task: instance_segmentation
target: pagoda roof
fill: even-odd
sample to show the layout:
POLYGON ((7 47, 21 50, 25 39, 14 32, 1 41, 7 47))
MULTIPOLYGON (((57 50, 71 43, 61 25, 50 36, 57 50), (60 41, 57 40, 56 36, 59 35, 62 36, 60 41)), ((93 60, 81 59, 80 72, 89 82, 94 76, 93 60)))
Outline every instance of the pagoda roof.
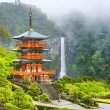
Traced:
POLYGON ((49 62, 53 60, 41 59, 43 60, 30 59, 32 60, 28 59, 15 59, 12 61, 19 62, 31 62, 29 63, 34 62, 49 62))
MULTIPOLYGON (((49 49, 48 48, 43 48, 43 49, 41 48, 41 49, 38 49, 38 50, 44 50, 44 51, 48 51, 49 49)), ((21 49, 18 48, 14 48, 13 51, 20 51, 21 49)), ((30 49, 26 49, 26 50, 30 50, 30 49)), ((34 49, 37 50, 37 49, 34 49)), ((31 49, 32 50, 32 49, 31 49)))
POLYGON ((12 50, 15 51, 24 53, 33 52, 37 52, 35 53, 40 52, 49 51, 49 49, 45 48, 41 49, 43 48, 39 49, 32 49, 34 50, 30 49, 22 49, 16 48, 12 50))
POLYGON ((32 30, 30 31, 28 31, 24 33, 17 36, 14 36, 13 39, 36 39, 40 40, 48 38, 50 36, 46 36, 32 30))

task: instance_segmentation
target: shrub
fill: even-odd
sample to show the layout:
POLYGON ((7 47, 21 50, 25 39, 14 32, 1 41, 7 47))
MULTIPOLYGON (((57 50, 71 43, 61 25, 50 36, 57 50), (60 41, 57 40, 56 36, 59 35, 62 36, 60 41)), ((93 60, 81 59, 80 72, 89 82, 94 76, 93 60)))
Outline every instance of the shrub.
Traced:
POLYGON ((38 95, 37 97, 36 95, 33 99, 36 101, 40 100, 39 99, 38 95))
POLYGON ((23 110, 10 103, 6 103, 5 106, 10 109, 13 110, 23 110))
POLYGON ((38 97, 41 93, 40 89, 37 83, 31 83, 31 84, 28 88, 28 89, 27 93, 33 97, 34 99, 34 97, 38 97))
POLYGON ((82 102, 87 105, 92 106, 93 106, 94 102, 94 100, 89 96, 85 96, 82 98, 82 102))
POLYGON ((72 110, 74 109, 62 108, 54 107, 41 105, 37 105, 38 110, 72 110))
POLYGON ((21 81, 25 84, 31 84, 31 83, 26 75, 25 77, 23 77, 21 81))
POLYGON ((46 93, 42 93, 41 98, 42 101, 48 101, 49 99, 48 100, 48 95, 46 93))

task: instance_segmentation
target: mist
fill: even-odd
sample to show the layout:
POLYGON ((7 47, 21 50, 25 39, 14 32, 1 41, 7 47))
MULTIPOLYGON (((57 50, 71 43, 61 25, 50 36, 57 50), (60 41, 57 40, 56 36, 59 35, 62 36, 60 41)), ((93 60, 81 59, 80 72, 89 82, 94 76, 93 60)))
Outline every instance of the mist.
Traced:
MULTIPOLYGON (((46 13, 49 19, 53 19, 54 20, 59 19, 63 17, 63 18, 69 14, 70 13, 74 12, 78 12, 86 14, 92 17, 96 16, 98 17, 103 16, 107 17, 105 16, 110 16, 110 11, 109 13, 110 7, 110 0, 22 0, 21 2, 23 3, 37 5, 35 6, 39 8, 43 11, 42 12, 46 13)), ((0 2, 13 2, 16 0, 0 0, 0 2)))

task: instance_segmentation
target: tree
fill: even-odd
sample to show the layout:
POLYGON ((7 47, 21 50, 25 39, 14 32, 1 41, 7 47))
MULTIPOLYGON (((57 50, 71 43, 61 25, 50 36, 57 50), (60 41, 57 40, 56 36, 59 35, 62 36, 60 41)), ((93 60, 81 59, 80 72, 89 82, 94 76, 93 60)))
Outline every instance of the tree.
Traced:
POLYGON ((30 83, 32 84, 28 87, 28 89, 27 93, 33 97, 33 100, 35 97, 35 100, 37 96, 38 98, 41 93, 40 88, 39 88, 37 83, 35 81, 34 83, 30 83))

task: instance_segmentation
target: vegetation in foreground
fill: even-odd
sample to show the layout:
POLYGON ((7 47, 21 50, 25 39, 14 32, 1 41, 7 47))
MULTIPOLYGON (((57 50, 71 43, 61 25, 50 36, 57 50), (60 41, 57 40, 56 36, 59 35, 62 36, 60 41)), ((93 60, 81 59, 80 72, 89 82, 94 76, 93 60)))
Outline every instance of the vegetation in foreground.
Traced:
POLYGON ((110 104, 110 99, 104 99, 94 98, 95 101, 99 102, 106 103, 110 104))
POLYGON ((94 77, 86 76, 82 76, 84 77, 78 78, 64 77, 64 78, 59 80, 55 83, 55 87, 61 92, 62 99, 63 98, 73 101, 71 102, 77 103, 85 107, 89 108, 94 107, 98 107, 98 105, 95 99, 94 101, 94 97, 95 98, 110 99, 110 85, 109 85, 105 82, 98 79, 94 77))
POLYGON ((19 110, 26 110, 24 109, 28 110, 33 108, 34 106, 32 102, 32 99, 30 95, 26 94, 22 88, 14 84, 7 80, 7 77, 10 76, 11 71, 9 71, 13 69, 13 62, 12 64, 13 60, 12 59, 16 56, 15 53, 11 52, 12 51, 7 51, 1 47, 0 48, 0 103, 2 103, 6 107, 12 110, 18 109, 19 110))
POLYGON ((54 107, 50 106, 38 105, 37 106, 38 110, 74 110, 74 109, 62 108, 54 107))

